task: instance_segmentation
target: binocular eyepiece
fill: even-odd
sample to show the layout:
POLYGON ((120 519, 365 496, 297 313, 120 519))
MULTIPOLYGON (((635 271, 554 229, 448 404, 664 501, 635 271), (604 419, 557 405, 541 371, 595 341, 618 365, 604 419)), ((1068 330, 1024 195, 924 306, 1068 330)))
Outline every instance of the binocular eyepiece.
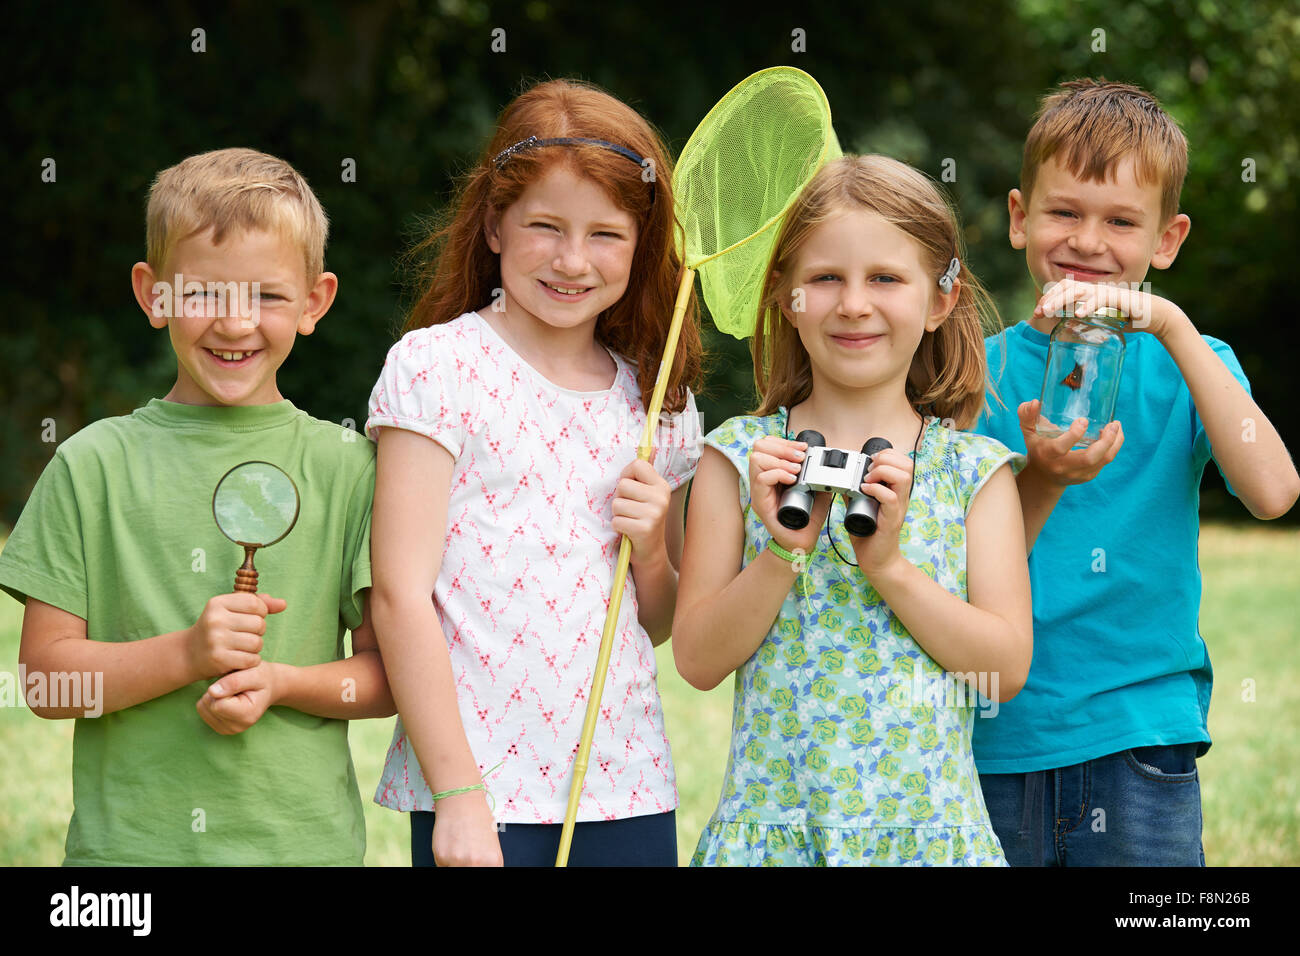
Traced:
POLYGON ((825 439, 818 431, 807 429, 798 434, 796 440, 809 445, 797 482, 782 493, 777 518, 783 526, 792 530, 798 530, 808 526, 816 492, 843 493, 848 499, 844 521, 845 528, 854 536, 863 537, 873 534, 877 528, 878 502, 860 490, 865 474, 871 470, 874 455, 893 445, 885 438, 871 437, 858 452, 825 447, 825 439))

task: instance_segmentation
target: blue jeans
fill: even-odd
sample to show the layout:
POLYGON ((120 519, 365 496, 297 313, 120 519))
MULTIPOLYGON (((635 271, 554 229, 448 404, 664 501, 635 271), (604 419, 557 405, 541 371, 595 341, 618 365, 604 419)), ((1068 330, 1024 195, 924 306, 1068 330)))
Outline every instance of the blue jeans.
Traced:
POLYGON ((1198 743, 1136 748, 1067 767, 1028 773, 979 775, 993 826, 1010 866, 1204 866, 1199 780, 1195 760, 1198 743))
MULTIPOLYGON (((675 811, 609 821, 579 822, 575 824, 568 862, 568 866, 677 866, 675 811)), ((563 824, 507 824, 501 825, 498 834, 505 866, 554 867, 563 824)), ((434 812, 416 811, 410 813, 413 866, 435 866, 431 843, 435 816, 434 812)))

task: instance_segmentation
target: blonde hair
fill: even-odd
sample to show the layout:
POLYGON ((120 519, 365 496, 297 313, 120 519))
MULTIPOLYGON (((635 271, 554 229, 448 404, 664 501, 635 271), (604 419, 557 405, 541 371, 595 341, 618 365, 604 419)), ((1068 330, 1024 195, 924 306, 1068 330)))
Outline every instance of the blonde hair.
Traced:
POLYGON ((147 210, 147 263, 159 275, 179 241, 212 228, 212 243, 219 244, 230 230, 274 230, 302 250, 308 285, 322 272, 328 225, 326 214, 304 178, 282 159, 247 148, 230 148, 194 155, 159 173, 150 189, 147 210))
POLYGON ((1044 97, 1025 143, 1020 179, 1022 195, 1028 201, 1039 167, 1058 152, 1061 164, 1072 174, 1086 181, 1103 182, 1123 158, 1133 156, 1138 183, 1161 185, 1161 222, 1166 222, 1178 212, 1179 198, 1188 167, 1188 145, 1184 133, 1151 93, 1132 85, 1085 78, 1065 82, 1044 97))
POLYGON ((752 349, 760 415, 772 415, 780 406, 790 407, 806 399, 812 390, 811 360, 794 327, 781 315, 780 305, 791 292, 790 283, 798 255, 815 228, 844 210, 861 209, 875 214, 907 233, 921 248, 921 264, 937 283, 954 256, 960 261, 958 301, 947 318, 934 332, 925 332, 913 358, 905 387, 909 402, 963 429, 973 424, 982 409, 987 385, 984 334, 996 331, 1001 325, 993 300, 967 266, 965 247, 954 211, 935 183, 916 169, 881 155, 845 156, 824 166, 800 195, 786 217, 766 274, 752 349))

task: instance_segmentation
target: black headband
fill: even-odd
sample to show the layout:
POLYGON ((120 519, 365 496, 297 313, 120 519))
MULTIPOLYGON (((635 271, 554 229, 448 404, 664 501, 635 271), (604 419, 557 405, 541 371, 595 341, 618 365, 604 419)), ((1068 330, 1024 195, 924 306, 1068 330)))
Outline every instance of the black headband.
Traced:
MULTIPOLYGON (((624 146, 597 139, 570 137, 540 139, 534 135, 500 151, 492 160, 493 166, 499 170, 513 155, 526 150, 549 146, 586 145, 595 145, 612 151, 636 164, 638 168, 646 168, 648 161, 624 146)), ((655 186, 654 179, 649 180, 652 203, 654 198, 655 186)))

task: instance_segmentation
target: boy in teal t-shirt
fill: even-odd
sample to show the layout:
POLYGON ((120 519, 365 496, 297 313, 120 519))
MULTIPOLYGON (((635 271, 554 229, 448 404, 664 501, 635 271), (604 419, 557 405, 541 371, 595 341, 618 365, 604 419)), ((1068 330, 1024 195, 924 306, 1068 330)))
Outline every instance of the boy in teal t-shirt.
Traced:
POLYGON ((1199 485, 1203 468, 1213 458, 1236 494, 1257 518, 1276 518, 1289 510, 1300 492, 1300 480, 1282 441, 1252 398, 1240 365, 1227 344, 1199 333, 1178 305, 1142 290, 1149 267, 1169 268, 1191 226, 1177 205, 1187 166, 1187 140, 1151 95, 1125 84, 1079 80, 1064 84, 1046 98, 1026 142, 1020 188, 1009 192, 1011 245, 1024 251, 1040 298, 1032 318, 986 341, 991 381, 1004 406, 993 400, 974 429, 1029 455, 1029 464, 1017 477, 1025 519, 1034 605, 1034 657, 1024 689, 994 717, 975 720, 974 750, 991 819, 1011 865, 1202 865, 1200 796, 1195 760, 1207 750, 1211 667, 1197 624, 1201 589, 1197 558, 1199 485), (1034 434, 1051 330, 1065 307, 1082 316, 1110 306, 1131 317, 1114 421, 1089 448, 1070 450, 1088 425, 1083 418, 1055 440, 1034 434))
POLYGON ((374 479, 373 448, 350 430, 311 418, 279 395, 275 376, 299 333, 308 335, 333 302, 338 279, 322 269, 327 220, 306 182, 282 160, 242 148, 193 156, 158 175, 148 202, 148 257, 131 270, 136 297, 154 327, 168 329, 179 369, 172 390, 129 415, 95 422, 61 444, 37 484, 0 557, 0 586, 25 604, 20 658, 27 702, 43 718, 75 718, 72 816, 66 843, 66 864, 352 864, 363 863, 366 832, 347 740, 347 719, 392 715, 394 707, 367 612, 370 516, 374 479), (256 567, 269 594, 230 592, 245 550, 225 537, 214 521, 213 490, 230 468, 249 459, 273 463, 294 480, 299 498, 298 520, 286 538, 256 552, 256 567), (344 629, 352 629, 353 656, 344 658, 344 629))

